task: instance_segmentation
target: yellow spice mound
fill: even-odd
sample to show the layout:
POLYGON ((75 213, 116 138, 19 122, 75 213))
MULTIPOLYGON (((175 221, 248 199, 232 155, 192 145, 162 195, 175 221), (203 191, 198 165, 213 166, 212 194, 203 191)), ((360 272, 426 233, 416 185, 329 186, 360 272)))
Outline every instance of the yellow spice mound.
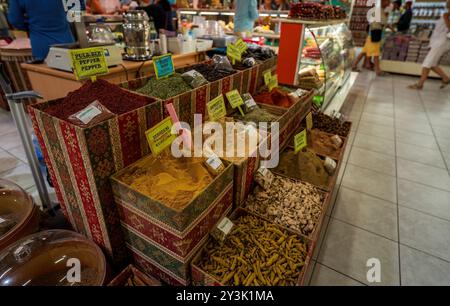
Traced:
POLYGON ((181 210, 188 204, 208 185, 212 182, 213 178, 203 164, 203 160, 199 158, 175 158, 168 154, 163 153, 162 155, 156 157, 150 156, 140 161, 132 168, 120 177, 121 180, 134 189, 168 206, 177 210, 181 210))

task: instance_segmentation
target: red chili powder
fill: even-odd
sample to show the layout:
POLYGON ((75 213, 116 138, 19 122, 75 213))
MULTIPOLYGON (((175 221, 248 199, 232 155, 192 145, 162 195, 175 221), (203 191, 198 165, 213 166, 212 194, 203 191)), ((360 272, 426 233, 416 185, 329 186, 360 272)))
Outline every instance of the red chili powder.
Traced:
POLYGON ((83 109, 91 103, 97 100, 102 104, 110 111, 115 114, 122 114, 146 105, 153 101, 149 98, 134 94, 104 80, 99 79, 95 82, 87 81, 82 87, 75 91, 69 93, 63 101, 44 110, 49 114, 64 120, 68 118, 71 115, 78 112, 83 109))
POLYGON ((261 93, 255 97, 255 101, 259 103, 267 104, 272 105, 288 108, 292 105, 292 103, 287 94, 279 89, 278 88, 274 88, 271 92, 266 91, 261 93))

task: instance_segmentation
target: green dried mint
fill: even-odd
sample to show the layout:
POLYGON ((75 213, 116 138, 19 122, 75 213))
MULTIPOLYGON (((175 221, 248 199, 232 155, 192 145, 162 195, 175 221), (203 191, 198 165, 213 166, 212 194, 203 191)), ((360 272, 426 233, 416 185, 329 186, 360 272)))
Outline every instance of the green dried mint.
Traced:
POLYGON ((136 92, 146 95, 162 99, 167 99, 178 95, 193 89, 185 82, 180 74, 176 73, 171 76, 167 78, 157 79, 153 77, 142 87, 136 90, 136 92))

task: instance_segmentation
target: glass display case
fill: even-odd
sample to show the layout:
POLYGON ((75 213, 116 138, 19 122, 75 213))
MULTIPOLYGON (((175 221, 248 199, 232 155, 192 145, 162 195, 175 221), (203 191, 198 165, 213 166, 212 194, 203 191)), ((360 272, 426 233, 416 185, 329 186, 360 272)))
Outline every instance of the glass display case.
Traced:
POLYGON ((300 66, 298 80, 298 85, 306 89, 313 88, 317 90, 317 94, 314 99, 315 104, 323 109, 327 106, 341 86, 344 84, 350 75, 351 69, 351 65, 355 55, 355 51, 352 38, 352 34, 345 23, 341 23, 330 25, 307 25, 304 32, 304 36, 301 54, 300 66))

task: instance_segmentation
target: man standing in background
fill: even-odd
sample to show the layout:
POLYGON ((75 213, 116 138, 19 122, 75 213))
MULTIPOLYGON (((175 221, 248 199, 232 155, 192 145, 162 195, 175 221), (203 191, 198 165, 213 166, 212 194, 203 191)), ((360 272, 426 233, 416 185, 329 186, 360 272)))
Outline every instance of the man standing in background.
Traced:
POLYGON ((397 31, 403 33, 407 33, 409 29, 413 14, 412 11, 412 1, 407 1, 404 7, 405 9, 399 20, 397 24, 397 31))
POLYGON ((50 45, 56 44, 71 43, 75 41, 71 32, 62 0, 9 0, 8 20, 13 26, 19 30, 28 31, 32 48, 32 54, 35 59, 40 61, 45 59, 49 51, 50 45))
POLYGON ((246 32, 252 33, 254 25, 255 20, 259 17, 257 4, 257 0, 235 0, 235 14, 234 23, 235 21, 234 29, 235 33, 241 36, 246 32))

